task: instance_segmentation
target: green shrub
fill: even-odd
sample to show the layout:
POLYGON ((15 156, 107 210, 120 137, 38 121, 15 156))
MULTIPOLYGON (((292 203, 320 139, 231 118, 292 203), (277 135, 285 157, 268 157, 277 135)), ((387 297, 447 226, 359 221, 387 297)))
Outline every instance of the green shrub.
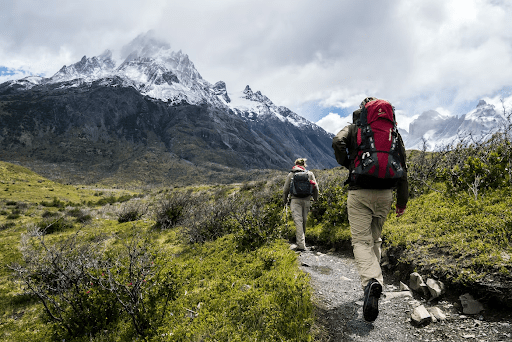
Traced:
POLYGON ((138 220, 147 212, 148 208, 148 206, 141 203, 130 203, 128 204, 123 206, 118 215, 118 222, 121 223, 130 222, 138 220))
POLYGON ((49 202, 43 201, 40 203, 42 206, 49 207, 64 208, 66 204, 64 204, 66 203, 61 201, 56 197, 54 197, 52 202, 49 202))
POLYGON ((228 235, 212 242, 193 245, 181 254, 176 262, 187 282, 183 288, 187 294, 176 299, 167 322, 158 330, 164 341, 307 341, 311 340, 310 332, 313 321, 313 307, 308 275, 299 270, 296 256, 283 241, 277 241, 252 251, 241 251, 235 248, 234 235, 228 235))
POLYGON ((0 224, 0 231, 1 231, 14 227, 16 224, 13 222, 7 222, 9 223, 0 224))
MULTIPOLYGON (((406 214, 397 219, 392 214, 384 226, 383 234, 387 245, 405 249, 404 259, 408 255, 416 255, 416 262, 423 263, 429 263, 428 259, 439 254, 443 256, 444 263, 438 262, 437 266, 443 269, 453 277, 460 274, 460 269, 466 273, 466 281, 472 280, 469 275, 483 275, 494 272, 493 267, 496 262, 494 255, 500 255, 504 252, 511 253, 512 249, 509 242, 512 237, 512 214, 509 209, 512 205, 512 194, 510 188, 487 192, 485 197, 477 200, 470 194, 465 192, 449 197, 437 192, 432 193, 413 199, 409 202, 406 214), (417 256, 419 247, 423 248, 422 259, 417 256)), ((507 263, 512 267, 512 262, 507 263)))
POLYGON ((201 243, 214 240, 225 235, 233 232, 233 228, 230 222, 231 218, 241 212, 245 212, 247 207, 247 202, 239 195, 230 196, 216 199, 212 198, 209 199, 203 194, 203 201, 196 203, 193 207, 189 207, 186 212, 186 217, 182 222, 181 234, 188 243, 201 243))
POLYGON ((23 264, 13 263, 10 267, 27 292, 38 299, 42 303, 46 317, 54 323, 54 339, 75 339, 82 336, 93 336, 104 330, 116 331, 119 324, 130 321, 132 332, 126 332, 125 340, 133 340, 136 336, 145 337, 152 336, 163 318, 169 305, 176 297, 180 282, 175 280, 175 271, 170 267, 165 269, 159 265, 158 251, 154 249, 149 240, 138 236, 125 240, 120 240, 121 247, 105 249, 105 238, 97 237, 91 241, 80 239, 78 234, 56 244, 48 244, 41 233, 36 230, 22 238, 23 264))
POLYGON ((55 212, 47 211, 45 211, 41 216, 44 218, 50 218, 54 217, 59 216, 59 214, 55 212))
POLYGON ((92 220, 92 216, 85 210, 79 208, 75 208, 68 211, 68 215, 74 217, 75 217, 77 223, 85 224, 91 221, 92 220))
MULTIPOLYGON (((102 198, 95 202, 93 201, 88 201, 87 204, 89 206, 103 206, 109 204, 122 203, 128 201, 134 197, 136 197, 126 194, 118 197, 117 197, 113 195, 107 196, 109 197, 102 198)), ((95 196, 99 196, 103 195, 103 193, 95 193, 95 196)))
POLYGON ((73 227, 73 224, 68 221, 67 221, 65 217, 61 217, 57 219, 51 218, 53 217, 47 217, 49 218, 45 218, 38 223, 37 222, 37 226, 43 234, 51 234, 57 232, 61 232, 69 229, 73 227))
POLYGON ((155 227, 159 229, 170 229, 180 224, 183 220, 187 211, 192 209, 196 204, 200 203, 198 196, 190 193, 186 193, 175 191, 159 203, 159 206, 156 211, 156 223, 155 227))
POLYGON ((280 210, 277 210, 271 206, 257 206, 255 205, 247 211, 235 213, 232 222, 233 227, 231 228, 235 233, 235 239, 238 249, 243 250, 254 250, 263 246, 271 243, 277 239, 282 237, 281 231, 282 217, 280 210))
POLYGON ((7 215, 6 219, 13 220, 18 219, 21 215, 21 211, 17 209, 13 209, 11 213, 12 214, 7 215))

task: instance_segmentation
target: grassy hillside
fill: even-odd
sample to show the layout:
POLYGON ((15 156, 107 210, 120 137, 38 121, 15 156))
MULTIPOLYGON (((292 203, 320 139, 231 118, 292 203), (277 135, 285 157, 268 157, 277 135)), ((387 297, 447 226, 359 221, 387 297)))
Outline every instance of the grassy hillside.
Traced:
POLYGON ((117 189, 101 190, 55 183, 16 165, 0 162, 0 266, 0 339, 7 341, 33 340, 122 341, 144 338, 148 340, 190 341, 231 339, 238 340, 310 340, 313 317, 311 294, 307 276, 299 271, 296 255, 280 237, 283 214, 275 196, 278 182, 257 182, 225 186, 208 186, 158 190, 141 194, 117 189))
MULTIPOLYGON (((241 340, 314 340, 314 314, 309 278, 299 270, 295 253, 289 250, 287 240, 294 240, 294 224, 283 210, 281 198, 285 172, 263 180, 236 184, 153 189, 142 192, 117 189, 103 189, 57 184, 16 165, 0 163, 0 305, 0 337, 4 340, 30 340, 123 341, 138 338, 154 341, 241 340)), ((384 229, 384 246, 390 267, 406 282, 412 270, 443 281, 450 289, 469 290, 484 299, 512 306, 512 215, 511 146, 499 141, 481 146, 465 146, 441 153, 414 153, 409 155, 410 200, 405 214, 398 219, 391 211, 384 229)), ((336 167, 330 170, 314 170, 321 192, 320 199, 313 204, 306 233, 308 243, 335 249, 350 249, 350 231, 346 208, 347 188, 343 185, 347 171, 336 167)))

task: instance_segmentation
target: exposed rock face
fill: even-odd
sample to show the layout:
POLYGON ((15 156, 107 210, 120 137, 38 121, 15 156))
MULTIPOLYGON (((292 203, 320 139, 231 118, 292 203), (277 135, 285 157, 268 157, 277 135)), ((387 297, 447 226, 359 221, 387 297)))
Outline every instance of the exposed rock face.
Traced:
POLYGON ((11 88, 0 87, 0 160, 23 163, 38 162, 63 165, 63 171, 85 174, 94 174, 97 181, 123 170, 131 169, 135 172, 150 173, 151 165, 140 165, 142 157, 149 153, 153 156, 148 162, 168 166, 159 173, 153 172, 154 177, 172 178, 175 171, 187 172, 183 166, 209 168, 213 164, 245 170, 256 169, 288 169, 298 155, 310 159, 312 167, 327 168, 334 166, 330 145, 330 137, 326 132, 304 129, 272 117, 265 120, 247 121, 231 112, 207 104, 193 105, 183 100, 179 103, 171 104, 142 96, 136 89, 128 87, 104 86, 98 81, 89 86, 77 87, 64 91, 47 85, 45 90, 35 88, 25 91, 15 91, 11 88))
POLYGON ((221 81, 218 81, 213 87, 213 93, 218 96, 221 96, 224 100, 226 103, 230 103, 231 101, 228 95, 225 82, 221 81))
POLYGON ((488 138, 493 134, 499 131, 506 123, 505 117, 491 104, 487 103, 481 99, 475 109, 466 114, 460 116, 443 115, 434 110, 425 111, 409 125, 409 132, 402 134, 406 148, 409 149, 422 149, 425 144, 426 150, 432 150, 441 149, 446 146, 451 144, 455 144, 471 136, 471 139, 476 141, 488 138))
POLYGON ((43 168, 59 164, 65 173, 87 175, 95 181, 123 172, 124 177, 131 172, 156 182, 175 177, 177 172, 189 174, 189 179, 216 169, 225 174, 233 173, 225 168, 234 168, 239 171, 262 169, 289 170, 297 157, 307 158, 310 168, 329 168, 337 166, 331 147, 332 135, 286 108, 277 106, 259 91, 253 92, 249 86, 237 96, 229 96, 224 82, 220 81, 213 85, 203 79, 185 53, 170 51, 170 45, 156 40, 150 33, 138 37, 122 50, 124 60, 117 68, 110 51, 91 58, 84 56, 78 63, 63 67, 50 78, 32 77, 0 84, 0 160, 17 162, 30 167, 36 163, 43 168))

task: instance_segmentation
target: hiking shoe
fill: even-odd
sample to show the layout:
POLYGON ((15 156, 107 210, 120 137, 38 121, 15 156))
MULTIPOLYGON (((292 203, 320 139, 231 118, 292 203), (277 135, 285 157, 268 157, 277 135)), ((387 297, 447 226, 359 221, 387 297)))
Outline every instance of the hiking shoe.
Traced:
POLYGON ((382 286, 377 280, 372 278, 369 282, 365 288, 364 292, 364 296, 363 315, 365 320, 371 322, 375 321, 377 317, 379 312, 378 307, 378 303, 380 296, 382 292, 382 286))

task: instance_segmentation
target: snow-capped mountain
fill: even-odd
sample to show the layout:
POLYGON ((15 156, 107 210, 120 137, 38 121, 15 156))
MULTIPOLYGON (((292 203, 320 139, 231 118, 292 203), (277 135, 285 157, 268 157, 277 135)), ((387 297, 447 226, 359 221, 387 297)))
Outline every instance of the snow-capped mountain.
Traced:
POLYGON ((421 149, 425 146, 427 150, 431 151, 438 150, 450 145, 469 139, 476 141, 485 140, 502 128, 506 121, 502 113, 496 109, 494 105, 487 103, 482 99, 478 104, 475 109, 461 116, 444 115, 434 110, 424 112, 409 125, 409 131, 402 135, 407 149, 421 149))
MULTIPOLYGON (((172 51, 168 43, 163 43, 146 34, 138 37, 122 49, 119 61, 109 49, 99 56, 89 57, 85 56, 78 62, 62 68, 49 78, 31 77, 0 84, 0 160, 10 161, 15 158, 32 161, 35 157, 47 167, 50 160, 87 173, 92 166, 102 169, 104 174, 116 170, 134 168, 132 160, 141 159, 140 148, 153 149, 160 160, 167 160, 168 170, 182 171, 193 166, 210 169, 212 165, 246 170, 251 168, 288 169, 298 157, 307 158, 311 168, 329 168, 337 165, 331 147, 332 135, 285 107, 275 105, 268 97, 248 86, 240 92, 228 92, 225 82, 221 81, 212 84, 203 79, 188 56, 181 51, 172 51)), ((146 162, 140 160, 139 164, 151 168, 146 162)))
POLYGON ((74 87, 98 81, 105 86, 117 86, 132 87, 136 89, 143 95, 166 102, 178 103, 183 100, 190 104, 200 104, 205 102, 213 106, 226 108, 247 119, 254 120, 260 117, 273 116, 298 126, 308 126, 316 130, 321 128, 287 109, 276 105, 259 91, 254 92, 248 85, 242 92, 228 93, 225 82, 219 81, 213 85, 203 79, 188 56, 181 51, 176 52, 172 51, 169 44, 157 40, 149 33, 138 37, 122 49, 125 59, 117 66, 113 59, 111 50, 107 50, 101 55, 89 58, 85 56, 78 62, 69 66, 64 66, 54 75, 49 78, 37 78, 31 77, 10 82, 14 84, 21 85, 28 89, 36 85, 45 85, 66 82, 66 87, 74 87))

